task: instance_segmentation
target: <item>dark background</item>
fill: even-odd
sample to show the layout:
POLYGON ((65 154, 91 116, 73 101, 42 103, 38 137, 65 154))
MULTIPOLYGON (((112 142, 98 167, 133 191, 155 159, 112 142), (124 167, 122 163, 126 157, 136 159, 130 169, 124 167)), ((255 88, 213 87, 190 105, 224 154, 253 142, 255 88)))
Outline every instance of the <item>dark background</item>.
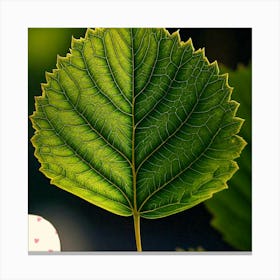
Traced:
MULTIPOLYGON (((28 175, 29 180, 28 207, 29 214, 39 215, 50 221, 56 228, 60 236, 62 251, 135 251, 134 229, 132 217, 123 217, 110 213, 50 184, 49 180, 39 171, 40 165, 34 155, 34 149, 30 141, 34 131, 29 120, 28 130, 29 134, 28 144, 29 154, 28 164, 29 162, 28 175)), ((186 211, 165 218, 153 220, 141 219, 141 234, 143 251, 173 251, 177 248, 187 249, 201 247, 207 251, 231 251, 236 250, 223 241, 221 234, 211 227, 210 222, 211 216, 202 203, 186 211)), ((45 83, 45 71, 49 72, 56 67, 56 55, 65 56, 69 50, 72 34, 75 38, 84 37, 86 29, 82 28, 53 29, 39 28, 33 28, 28 30, 28 111, 30 116, 34 110, 34 96, 42 95, 40 83, 45 83)), ((251 62, 251 44, 252 30, 248 28, 180 28, 181 40, 186 41, 191 36, 195 49, 205 47, 205 54, 210 62, 215 60, 233 69, 240 63, 246 65, 251 62)), ((171 33, 179 28, 167 28, 171 33)))

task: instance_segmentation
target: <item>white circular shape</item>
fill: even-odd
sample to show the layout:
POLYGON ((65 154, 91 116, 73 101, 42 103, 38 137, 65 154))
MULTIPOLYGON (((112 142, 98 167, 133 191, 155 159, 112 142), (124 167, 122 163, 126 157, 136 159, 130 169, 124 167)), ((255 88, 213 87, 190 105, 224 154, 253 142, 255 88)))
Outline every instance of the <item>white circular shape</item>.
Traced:
POLYGON ((48 221, 42 217, 40 216, 34 215, 30 215, 29 213, 28 217, 29 221, 29 252, 50 252, 61 251, 60 239, 59 238, 58 233, 54 226, 48 221))

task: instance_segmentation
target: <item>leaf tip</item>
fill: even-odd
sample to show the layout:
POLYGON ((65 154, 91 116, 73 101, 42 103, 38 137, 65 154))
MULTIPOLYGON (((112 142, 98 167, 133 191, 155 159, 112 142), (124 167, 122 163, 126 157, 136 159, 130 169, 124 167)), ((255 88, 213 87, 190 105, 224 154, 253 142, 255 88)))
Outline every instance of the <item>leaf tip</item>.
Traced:
MULTIPOLYGON (((235 136, 240 140, 241 144, 241 147, 239 155, 240 156, 242 151, 248 144, 248 142, 242 137, 238 135, 235 136)), ((245 120, 243 119, 241 119, 239 118, 242 123, 243 124, 245 120)))
POLYGON ((56 65, 57 69, 54 69, 53 72, 54 74, 60 70, 58 69, 62 69, 66 67, 71 64, 70 59, 71 59, 71 55, 72 54, 68 53, 67 52, 66 57, 63 57, 59 55, 57 55, 57 61, 56 65))
POLYGON ((46 83, 41 83, 42 95, 43 96, 44 96, 45 90, 46 87, 50 85, 51 80, 54 79, 54 76, 56 72, 54 69, 52 73, 50 72, 45 71, 45 73, 46 83))
POLYGON ((196 50, 193 52, 193 54, 201 56, 201 57, 204 61, 208 62, 209 65, 209 62, 207 58, 205 56, 205 52, 204 48, 200 48, 196 50))
POLYGON ((219 66, 217 60, 215 60, 208 65, 211 67, 213 67, 214 71, 218 76, 219 72, 219 66))
POLYGON ((90 36, 94 34, 94 29, 88 28, 87 29, 85 34, 85 38, 90 38, 90 36))
POLYGON ((176 40, 177 38, 177 40, 180 44, 182 42, 181 39, 180 33, 178 28, 176 31, 171 34, 171 36, 173 36, 176 40))
POLYGON ((228 85, 228 80, 229 74, 227 73, 222 73, 224 74, 219 75, 224 78, 227 85, 228 85))
POLYGON ((211 64, 207 57, 205 53, 205 48, 204 46, 201 50, 202 56, 203 56, 203 60, 207 63, 208 66, 211 66, 211 64))
POLYGON ((185 43, 186 46, 190 46, 192 51, 193 52, 194 52, 194 48, 192 38, 190 37, 185 43))
POLYGON ((78 50, 80 53, 83 49, 85 39, 84 38, 80 38, 78 39, 72 36, 71 43, 70 53, 72 54, 73 52, 73 50, 78 50))

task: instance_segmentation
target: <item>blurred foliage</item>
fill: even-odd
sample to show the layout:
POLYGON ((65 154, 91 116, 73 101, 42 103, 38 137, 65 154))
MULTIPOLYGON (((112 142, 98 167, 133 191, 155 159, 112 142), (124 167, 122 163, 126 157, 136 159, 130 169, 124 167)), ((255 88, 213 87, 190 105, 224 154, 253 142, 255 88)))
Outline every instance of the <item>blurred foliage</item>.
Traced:
POLYGON ((205 203, 210 212, 214 215, 211 224, 212 226, 222 233, 224 240, 237 249, 248 251, 252 250, 251 239, 251 168, 251 129, 252 125, 251 114, 251 93, 252 89, 251 76, 252 72, 251 65, 246 66, 239 65, 236 71, 234 71, 222 66, 220 72, 229 73, 229 84, 234 87, 232 98, 240 103, 240 106, 236 116, 243 118, 245 121, 239 135, 243 137, 246 140, 247 144, 240 157, 237 161, 240 168, 228 183, 229 188, 216 195, 205 203))
POLYGON ((28 32, 28 49, 29 63, 28 65, 30 70, 39 70, 46 69, 50 70, 55 67, 56 59, 57 55, 65 56, 68 51, 69 53, 69 47, 71 44, 71 40, 72 36, 78 38, 85 35, 86 28, 30 28, 28 32))

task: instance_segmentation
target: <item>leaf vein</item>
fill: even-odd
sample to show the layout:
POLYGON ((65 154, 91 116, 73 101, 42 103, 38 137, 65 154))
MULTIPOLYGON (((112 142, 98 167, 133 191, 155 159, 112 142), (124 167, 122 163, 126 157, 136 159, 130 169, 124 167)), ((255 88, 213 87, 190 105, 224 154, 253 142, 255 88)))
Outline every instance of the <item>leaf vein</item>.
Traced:
MULTIPOLYGON (((110 143, 108 139, 102 135, 102 133, 97 130, 90 122, 86 116, 85 117, 84 112, 80 112, 77 105, 74 105, 70 98, 67 94, 65 89, 63 87, 59 80, 59 78, 57 81, 59 84, 63 92, 63 94, 65 98, 72 107, 75 112, 83 119, 93 132, 94 132, 108 145, 116 152, 127 161, 127 162, 131 167, 131 163, 127 156, 115 146, 111 143, 110 143)), ((74 82, 79 92, 79 97, 81 93, 81 88, 80 88, 78 83, 71 73, 70 73, 65 66, 64 68, 62 64, 61 66, 62 68, 65 72, 74 82)))
MULTIPOLYGON (((106 98, 107 101, 110 101, 108 102, 119 111, 125 115, 130 116, 131 116, 131 114, 127 112, 122 109, 108 96, 107 95, 98 85, 95 81, 89 69, 86 58, 84 55, 83 51, 76 49, 77 50, 81 53, 83 61, 85 65, 86 69, 86 71, 94 87, 97 88, 97 89, 102 96, 106 98)), ((92 55, 96 56, 95 54, 92 55)), ((84 49, 84 44, 83 47, 84 49)))
MULTIPOLYGON (((127 97, 123 91, 120 87, 120 86, 117 81, 114 73, 113 73, 111 65, 109 59, 108 60, 107 50, 104 37, 102 37, 102 42, 105 54, 105 59, 109 69, 111 77, 112 78, 115 85, 118 88, 119 92, 126 102, 132 107, 132 103, 131 102, 127 97)), ((92 45, 91 43, 91 47, 93 47, 92 45)))
POLYGON ((196 108, 199 103, 200 99, 206 88, 209 82, 213 75, 213 73, 211 73, 210 78, 209 76, 208 82, 206 82, 203 88, 200 93, 200 94, 197 98, 196 102, 192 108, 192 109, 188 115, 187 115, 186 119, 182 122, 181 123, 172 134, 169 135, 166 139, 162 141, 160 145, 159 145, 149 154, 145 158, 139 165, 137 169, 136 173, 138 173, 140 169, 146 161, 160 149, 163 145, 167 143, 167 141, 177 134, 177 133, 189 120, 192 115, 195 111, 196 108))
MULTIPOLYGON (((46 119, 49 124, 54 130, 56 132, 56 136, 71 150, 74 155, 75 155, 83 162, 101 177, 110 184, 118 189, 123 196, 128 202, 129 206, 131 206, 130 202, 127 196, 123 190, 117 185, 112 181, 109 179, 100 171, 93 166, 92 163, 85 158, 81 155, 78 152, 67 140, 62 137, 53 122, 51 122, 47 117, 46 119)), ((45 116, 47 116, 47 115, 43 106, 41 106, 41 108, 45 116)))
POLYGON ((200 153, 200 155, 193 160, 189 165, 179 172, 174 176, 147 196, 147 197, 142 203, 139 209, 139 211, 140 211, 150 198, 153 196, 168 185, 177 178, 191 168, 193 164, 197 162, 202 156, 206 156, 205 154, 208 149, 212 144, 219 132, 220 132, 221 128, 219 127, 204 150, 200 153))

